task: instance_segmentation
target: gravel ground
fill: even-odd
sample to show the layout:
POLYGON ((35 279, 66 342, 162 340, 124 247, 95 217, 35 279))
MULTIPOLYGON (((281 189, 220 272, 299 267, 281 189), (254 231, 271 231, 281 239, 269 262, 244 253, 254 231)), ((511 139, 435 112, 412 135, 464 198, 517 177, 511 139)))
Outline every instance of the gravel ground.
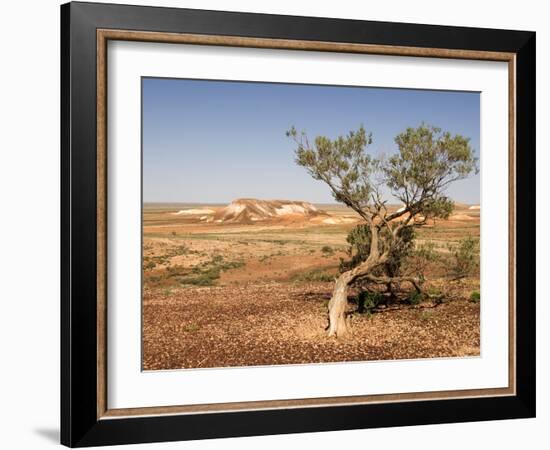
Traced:
POLYGON ((301 285, 277 283, 234 287, 181 288, 173 290, 150 290, 145 292, 143 307, 143 368, 147 370, 330 362, 469 356, 480 355, 479 306, 466 300, 456 299, 435 307, 428 303, 415 306, 391 306, 369 316, 356 314, 351 316, 353 334, 340 339, 328 338, 325 333, 326 322, 326 305, 331 296, 332 283, 316 283, 301 285))

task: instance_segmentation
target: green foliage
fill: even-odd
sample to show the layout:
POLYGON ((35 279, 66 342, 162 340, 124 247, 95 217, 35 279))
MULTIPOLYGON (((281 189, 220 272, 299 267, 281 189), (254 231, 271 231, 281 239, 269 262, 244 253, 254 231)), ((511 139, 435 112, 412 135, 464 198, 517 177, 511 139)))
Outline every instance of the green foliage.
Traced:
POLYGON ((291 242, 290 240, 278 239, 275 239, 271 240, 265 240, 265 242, 270 242, 274 243, 278 245, 285 245, 291 242))
POLYGON ((471 173, 477 171, 477 160, 470 145, 469 138, 443 131, 439 128, 424 124, 416 128, 408 128, 394 138, 399 152, 386 159, 374 158, 366 152, 372 141, 372 134, 367 134, 364 127, 332 140, 324 136, 317 136, 312 145, 304 132, 298 132, 294 126, 286 134, 298 144, 295 152, 297 164, 306 168, 309 174, 315 179, 323 181, 330 187, 336 200, 349 206, 363 216, 376 214, 376 208, 383 203, 378 194, 378 187, 381 181, 389 188, 394 196, 402 201, 406 207, 402 215, 406 213, 428 217, 448 217, 454 207, 452 201, 444 195, 446 187, 452 182, 465 178, 471 173), (377 174, 381 174, 381 180, 374 179, 377 174))
POLYGON ((423 301, 423 297, 422 293, 416 290, 411 290, 408 295, 407 298, 407 302, 411 305, 417 305, 421 303, 423 301))
POLYGON ((449 244, 448 249, 451 255, 451 263, 450 270, 452 275, 457 278, 462 278, 472 274, 472 272, 478 268, 479 264, 479 240, 471 237, 466 237, 457 244, 449 244))
MULTIPOLYGON (((391 246, 388 256, 388 260, 383 267, 378 270, 378 275, 399 276, 403 264, 406 257, 410 255, 414 245, 414 239, 415 235, 413 227, 403 227, 397 234, 397 239, 391 239, 391 246)), ((347 252, 351 259, 347 260, 341 259, 339 268, 341 273, 353 268, 365 261, 369 256, 371 247, 372 233, 369 226, 364 224, 360 224, 351 230, 346 239, 349 245, 347 252)), ((379 251, 383 251, 384 244, 390 241, 389 232, 385 229, 381 230, 379 242, 379 251)))
POLYGON ((353 228, 349 233, 346 239, 349 245, 347 253, 351 258, 348 260, 340 259, 340 272, 345 272, 355 267, 366 260, 370 252, 371 242, 371 232, 369 226, 364 224, 360 224, 353 228))
POLYGON ((407 128, 404 132, 397 135, 395 141, 398 147, 398 153, 389 158, 383 168, 386 184, 391 190, 393 195, 406 205, 410 205, 412 210, 421 214, 426 217, 448 217, 453 208, 452 201, 443 194, 446 187, 454 181, 465 178, 471 173, 477 170, 477 160, 469 143, 469 138, 441 131, 441 129, 430 125, 423 124, 416 128, 407 128))
POLYGON ((217 268, 210 268, 195 274, 191 275, 187 275, 177 278, 177 281, 182 284, 200 286, 210 286, 214 285, 217 280, 220 276, 220 270, 217 268))
POLYGON ((480 301, 480 292, 478 291, 473 291, 470 296, 470 301, 474 303, 479 303, 480 301))
POLYGON ((374 309, 381 303, 383 302, 384 298, 382 294, 378 292, 361 291, 357 297, 358 307, 357 312, 371 314, 374 309))
POLYGON ((192 323, 191 324, 185 325, 182 329, 186 332, 195 332, 200 330, 200 326, 198 324, 192 323))
POLYGON ((434 314, 433 311, 423 310, 418 314, 418 318, 422 321, 426 321, 424 322, 430 321, 433 317, 434 314))
POLYGON ((401 268, 405 260, 410 254, 414 247, 414 243, 415 233, 413 227, 409 226, 407 227, 401 228, 397 234, 397 239, 393 240, 385 267, 387 274, 391 277, 395 277, 401 275, 401 268))
POLYGON ((167 267, 168 277, 173 277, 181 284, 201 286, 213 286, 220 277, 222 272, 225 271, 241 267, 245 265, 244 261, 239 260, 233 261, 225 261, 222 255, 215 255, 211 260, 194 267, 191 270, 177 266, 167 267))
POLYGON ((154 261, 148 260, 147 261, 144 257, 144 261, 143 268, 145 270, 151 270, 155 268, 156 264, 154 261))
POLYGON ((334 253, 334 249, 331 247, 327 245, 326 245, 321 248, 322 253, 326 256, 329 256, 333 254, 334 253))
POLYGON ((371 244, 371 232, 368 225, 360 224, 350 231, 346 239, 349 245, 348 254, 352 258, 347 263, 341 259, 341 273, 355 267, 367 259, 370 252, 371 244))
POLYGON ((440 296, 442 295, 442 291, 439 289, 432 287, 431 287, 425 292, 431 296, 440 296))
POLYGON ((315 179, 324 181, 331 187, 334 199, 349 206, 357 204, 365 204, 373 190, 371 175, 376 171, 377 161, 364 151, 372 142, 372 135, 367 133, 362 125, 357 131, 351 131, 345 136, 340 136, 333 140, 323 136, 317 136, 314 141, 315 146, 311 147, 304 132, 299 133, 294 126, 285 134, 297 143, 296 156, 296 164, 306 168, 309 174, 315 179))
POLYGON ((447 219, 453 211, 454 207, 454 202, 450 199, 442 195, 441 197, 430 199, 425 200, 422 205, 421 213, 424 217, 429 218, 438 218, 447 219))
POLYGON ((169 248, 163 255, 155 256, 143 256, 143 270, 151 270, 156 267, 156 265, 170 265, 170 259, 176 256, 179 256, 191 254, 198 254, 199 252, 191 249, 184 244, 169 248))
POLYGON ((408 261, 408 270, 420 278, 425 278, 425 273, 429 264, 440 260, 440 256, 436 249, 435 243, 429 241, 421 244, 416 244, 414 249, 410 253, 411 258, 408 261))
POLYGON ((314 269, 309 271, 295 274, 292 279, 295 282, 331 282, 335 279, 334 275, 327 272, 323 269, 314 269))
POLYGON ((436 247, 434 242, 429 241, 416 245, 413 254, 418 257, 430 262, 434 262, 439 259, 439 255, 435 249, 436 247))

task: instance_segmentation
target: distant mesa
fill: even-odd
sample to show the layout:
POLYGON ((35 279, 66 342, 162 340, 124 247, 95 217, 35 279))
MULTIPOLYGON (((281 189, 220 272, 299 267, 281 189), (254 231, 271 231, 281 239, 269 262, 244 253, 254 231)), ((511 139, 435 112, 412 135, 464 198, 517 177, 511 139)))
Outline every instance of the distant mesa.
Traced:
POLYGON ((454 214, 449 216, 449 220, 456 221, 471 221, 476 220, 475 218, 466 214, 454 214))
POLYGON ((225 207, 219 210, 215 213, 213 218, 214 222, 233 223, 253 223, 261 221, 281 219, 309 219, 322 216, 328 216, 327 212, 317 209, 313 204, 302 201, 280 200, 262 200, 256 199, 245 198, 235 200, 225 207))
MULTIPOLYGON (((311 203, 305 201, 283 200, 264 200, 249 198, 241 198, 233 201, 225 207, 213 206, 207 206, 184 209, 171 213, 184 218, 186 222, 195 223, 199 222, 227 224, 252 224, 270 222, 281 222, 294 223, 305 222, 331 225, 353 223, 357 222, 360 218, 347 214, 332 214, 318 208, 311 203)), ((455 209, 459 210, 450 216, 448 220, 461 221, 477 220, 477 213, 473 213, 476 217, 469 215, 468 210, 476 211, 480 209, 479 205, 469 205, 455 202, 455 209)), ((399 212, 404 210, 404 205, 396 205, 391 208, 394 208, 399 212)))
POLYGON ((181 210, 172 214, 177 215, 195 216, 197 215, 201 216, 213 214, 215 213, 215 211, 211 209, 205 208, 192 208, 194 209, 189 209, 181 210))
POLYGON ((469 205, 465 203, 454 201, 454 209, 456 210, 460 209, 462 210, 464 209, 468 209, 469 205))

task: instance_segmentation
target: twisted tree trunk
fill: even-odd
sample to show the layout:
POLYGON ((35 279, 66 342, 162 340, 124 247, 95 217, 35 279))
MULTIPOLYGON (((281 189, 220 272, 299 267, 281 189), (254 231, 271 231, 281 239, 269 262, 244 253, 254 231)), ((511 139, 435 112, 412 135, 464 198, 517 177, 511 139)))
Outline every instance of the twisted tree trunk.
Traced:
POLYGON ((332 297, 328 304, 329 324, 328 335, 333 336, 340 337, 346 334, 349 330, 346 318, 347 297, 349 284, 350 284, 349 275, 349 271, 340 275, 336 281, 332 297))
POLYGON ((387 285, 396 282, 409 282, 420 293, 433 300, 441 301, 442 295, 432 295, 425 292, 422 288, 422 282, 419 278, 406 276, 389 277, 385 276, 373 276, 370 273, 374 268, 383 263, 383 259, 378 259, 376 262, 368 261, 347 272, 342 273, 335 282, 335 287, 330 301, 328 305, 329 322, 328 333, 329 336, 341 337, 350 332, 350 327, 346 319, 347 298, 349 287, 356 279, 367 280, 372 282, 387 285))
POLYGON ((377 266, 383 263, 383 259, 378 258, 370 258, 366 261, 353 269, 343 273, 337 278, 331 299, 328 305, 329 324, 328 331, 328 336, 342 337, 350 331, 349 325, 346 319, 347 298, 349 287, 355 280, 366 276, 377 266))
POLYGON ((380 255, 378 243, 378 228, 373 222, 369 220, 371 235, 371 243, 369 257, 365 261, 354 268, 343 273, 336 280, 332 297, 328 305, 329 324, 328 331, 328 336, 342 337, 349 332, 349 326, 346 320, 347 297, 349 286, 357 279, 368 275, 377 266, 384 263, 388 254, 380 255))

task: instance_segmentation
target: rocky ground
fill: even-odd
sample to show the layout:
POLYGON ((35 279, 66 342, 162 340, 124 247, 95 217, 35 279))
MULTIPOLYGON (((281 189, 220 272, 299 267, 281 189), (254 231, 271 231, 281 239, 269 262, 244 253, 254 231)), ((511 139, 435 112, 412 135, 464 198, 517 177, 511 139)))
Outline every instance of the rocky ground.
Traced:
MULTIPOLYGON (((479 304, 470 302, 462 295, 454 295, 451 288, 446 302, 437 306, 428 302, 413 306, 400 304, 391 305, 372 314, 351 314, 353 333, 347 337, 338 339, 326 337, 326 306, 331 294, 333 282, 285 283, 272 282, 233 286, 181 287, 166 289, 145 289, 143 304, 143 370, 314 363, 325 362, 476 356, 480 354, 480 317, 479 304)), ((350 311, 355 307, 350 302, 350 311)))

